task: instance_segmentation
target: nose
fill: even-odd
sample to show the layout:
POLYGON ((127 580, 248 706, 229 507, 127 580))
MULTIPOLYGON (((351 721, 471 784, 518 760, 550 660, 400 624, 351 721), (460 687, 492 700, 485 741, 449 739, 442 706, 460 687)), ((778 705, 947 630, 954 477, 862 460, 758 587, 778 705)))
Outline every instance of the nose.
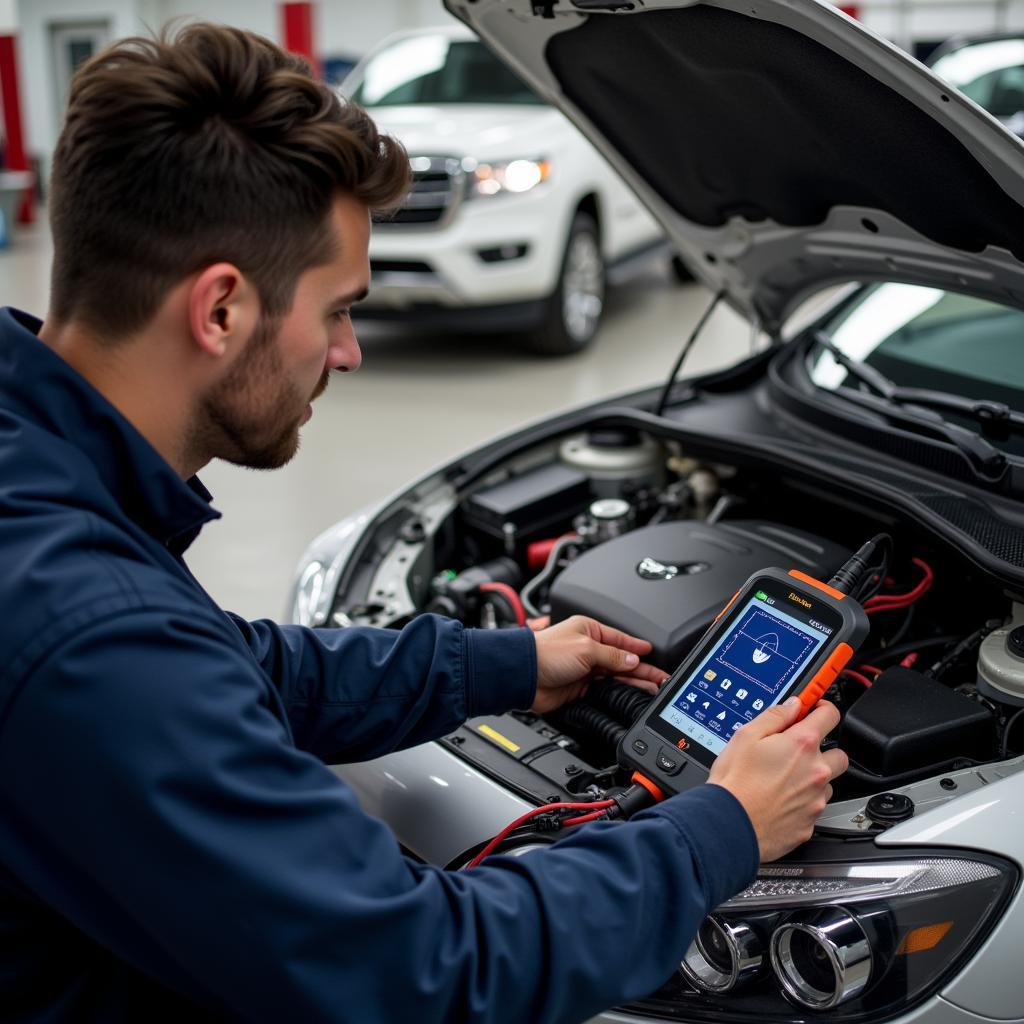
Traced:
POLYGON ((354 372, 359 369, 362 359, 361 351, 352 323, 348 321, 340 338, 332 342, 328 348, 326 366, 327 370, 337 370, 341 372, 354 372))

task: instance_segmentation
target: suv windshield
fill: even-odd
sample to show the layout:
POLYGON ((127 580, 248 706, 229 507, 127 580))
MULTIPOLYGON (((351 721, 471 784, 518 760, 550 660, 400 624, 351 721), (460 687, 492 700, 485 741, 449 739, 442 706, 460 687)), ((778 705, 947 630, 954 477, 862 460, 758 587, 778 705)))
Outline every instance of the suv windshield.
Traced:
POLYGON ((939 58, 931 68, 934 72, 998 118, 1008 121, 1024 109, 1024 38, 995 40, 966 45, 939 58))
MULTIPOLYGON (((972 398, 1000 402, 1017 411, 1024 411, 1024 311, 993 302, 938 289, 898 283, 886 283, 865 287, 824 327, 833 343, 850 358, 868 364, 900 386, 941 391, 972 398)), ((856 387, 858 382, 827 352, 817 352, 811 362, 811 378, 817 385, 832 390, 845 386, 856 387)), ((1022 438, 1012 436, 1009 440, 992 442, 1007 452, 1022 453, 1022 438)), ((944 411, 943 418, 969 426, 970 421, 944 411)))
POLYGON ((507 104, 543 105, 543 101, 476 40, 452 40, 443 35, 419 35, 399 40, 373 56, 362 70, 360 80, 350 96, 354 101, 367 107, 413 104, 507 104))

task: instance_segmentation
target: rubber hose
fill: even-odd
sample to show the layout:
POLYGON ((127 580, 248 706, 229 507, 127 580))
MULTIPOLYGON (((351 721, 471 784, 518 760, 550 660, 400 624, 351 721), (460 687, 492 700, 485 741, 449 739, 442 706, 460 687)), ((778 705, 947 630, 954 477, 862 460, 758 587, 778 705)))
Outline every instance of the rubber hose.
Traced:
POLYGON ((559 538, 552 548, 544 568, 535 576, 524 584, 520 592, 520 598, 526 612, 532 617, 538 617, 546 614, 546 609, 533 601, 534 594, 542 586, 551 582, 558 570, 558 561, 564 551, 569 547, 580 543, 580 538, 578 534, 572 533, 559 538))
POLYGON ((653 697, 631 686, 608 680, 600 680, 591 684, 584 699, 588 703, 612 716, 623 725, 630 726, 648 709, 653 697))
POLYGON ((616 748, 627 731, 625 727, 595 708, 580 702, 575 702, 564 709, 563 719, 566 726, 581 732, 586 736, 616 748))

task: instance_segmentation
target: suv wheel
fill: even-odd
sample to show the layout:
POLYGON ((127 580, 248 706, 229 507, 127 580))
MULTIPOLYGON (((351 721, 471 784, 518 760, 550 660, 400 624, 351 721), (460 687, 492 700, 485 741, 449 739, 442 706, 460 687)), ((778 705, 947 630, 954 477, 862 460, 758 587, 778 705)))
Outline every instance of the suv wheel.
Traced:
POLYGON ((563 355, 578 352, 585 348, 597 332, 603 311, 606 277, 596 223, 589 214, 578 212, 572 222, 556 288, 548 300, 545 318, 539 330, 530 336, 530 345, 535 352, 551 355, 563 355))

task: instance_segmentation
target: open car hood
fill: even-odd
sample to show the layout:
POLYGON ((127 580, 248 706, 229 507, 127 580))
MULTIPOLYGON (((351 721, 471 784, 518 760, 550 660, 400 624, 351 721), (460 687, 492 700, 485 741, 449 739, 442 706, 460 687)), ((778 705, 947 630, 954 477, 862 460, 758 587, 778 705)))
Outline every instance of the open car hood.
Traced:
POLYGON ((830 283, 897 279, 972 294, 1024 308, 1024 144, 971 101, 949 89, 922 65, 825 2, 810 0, 491 0, 445 0, 447 6, 541 94, 567 114, 615 166, 661 223, 700 280, 773 335, 801 300, 830 283))

